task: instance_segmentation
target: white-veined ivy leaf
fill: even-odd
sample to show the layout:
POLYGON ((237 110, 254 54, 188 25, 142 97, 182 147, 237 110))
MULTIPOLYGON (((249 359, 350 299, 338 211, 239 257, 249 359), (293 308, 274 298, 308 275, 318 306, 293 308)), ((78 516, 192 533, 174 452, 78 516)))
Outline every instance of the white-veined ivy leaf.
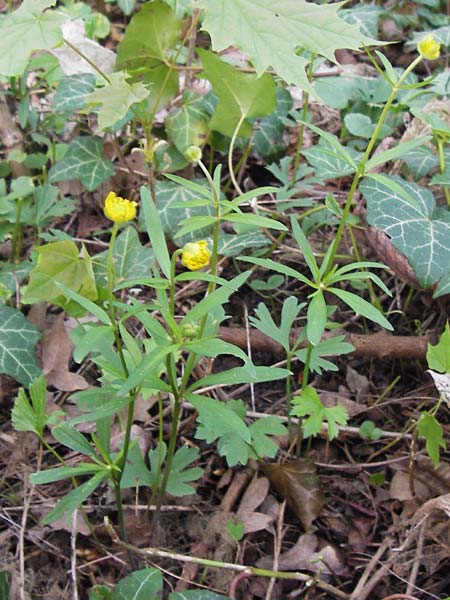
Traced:
POLYGON ((49 172, 49 180, 51 183, 75 179, 80 180, 87 191, 93 191, 102 183, 108 179, 114 172, 114 167, 111 161, 103 157, 103 141, 101 138, 92 136, 82 136, 74 139, 70 144, 68 149, 63 158, 52 167, 49 172))
MULTIPOLYGON (((115 242, 113 254, 113 260, 115 268, 116 285, 120 284, 122 281, 142 278, 148 275, 151 271, 154 261, 154 254, 151 248, 145 247, 141 244, 138 234, 133 226, 129 225, 118 235, 115 242)), ((108 250, 95 256, 92 261, 97 283, 104 286, 106 280, 107 260, 108 250)))
MULTIPOLYGON (((183 203, 190 200, 199 199, 198 193, 171 181, 160 181, 156 183, 155 189, 157 201, 157 208, 162 227, 163 232, 169 239, 173 240, 181 227, 180 223, 185 219, 188 220, 194 216, 213 216, 212 201, 210 206, 203 206, 183 208, 183 203)), ((209 237, 212 235, 212 227, 207 227, 177 238, 175 243, 181 247, 187 242, 209 237)), ((139 221, 139 226, 141 230, 145 230, 143 219, 143 213, 141 210, 139 221)), ((206 180, 198 180, 204 182, 206 188, 206 180)))
POLYGON ((253 148, 257 154, 269 161, 275 159, 286 147, 283 137, 285 126, 282 118, 287 116, 293 105, 292 97, 289 91, 282 87, 276 87, 276 106, 273 113, 261 119, 257 122, 255 134, 253 138, 253 148))
POLYGON ((101 88, 95 90, 86 96, 85 100, 88 105, 101 105, 98 109, 98 125, 101 130, 111 127, 126 116, 130 107, 134 104, 139 103, 149 96, 150 92, 143 83, 139 82, 135 83, 130 83, 126 80, 130 77, 123 71, 112 73, 109 77, 110 82, 101 88))
POLYGON ((375 42, 361 33, 357 26, 347 23, 338 16, 339 4, 318 6, 304 0, 279 0, 275 3, 271 0, 200 0, 199 5, 206 10, 203 26, 211 36, 214 51, 219 51, 231 46, 238 46, 248 54, 259 76, 270 66, 288 83, 292 83, 314 94, 305 71, 308 61, 297 54, 298 47, 304 48, 310 52, 324 56, 335 63, 334 51, 340 48, 357 49, 364 45, 369 45, 375 42))
POLYGON ((444 276, 439 282, 434 292, 433 297, 436 298, 450 293, 450 272, 444 276))
POLYGON ((56 112, 71 112, 84 107, 86 103, 85 98, 87 95, 95 90, 95 75, 88 73, 79 74, 65 77, 61 79, 52 100, 52 110, 56 112))
POLYGON ((189 590, 181 592, 174 592, 169 594, 169 600, 232 600, 227 596, 223 596, 207 590, 189 590))
POLYGON ((436 208, 434 197, 430 191, 415 184, 404 180, 397 175, 379 180, 372 177, 364 179, 359 188, 367 203, 367 220, 369 224, 385 232, 391 239, 392 243, 408 260, 415 272, 420 283, 425 287, 431 286, 450 273, 450 212, 446 207, 436 208), (391 180, 393 185, 388 185, 391 180))
POLYGON ((163 586, 162 574, 157 568, 147 568, 141 570, 135 571, 120 581, 115 587, 109 596, 109 600, 160 600, 163 586))
POLYGON ((219 101, 210 123, 211 128, 225 135, 232 136, 238 124, 241 123, 238 133, 239 137, 250 137, 253 127, 247 119, 266 116, 272 113, 276 105, 275 86, 273 78, 265 73, 259 77, 253 74, 243 73, 231 65, 223 61, 211 51, 197 49, 204 68, 204 75, 212 84, 219 101))
POLYGON ((0 305, 0 372, 8 375, 25 386, 29 386, 31 382, 42 374, 42 372, 37 362, 35 346, 41 335, 38 329, 31 323, 27 320, 21 312, 13 308, 0 305))
POLYGON ((270 241, 262 231, 252 231, 245 233, 239 233, 231 234, 220 231, 219 233, 218 254, 221 256, 236 256, 248 249, 252 250, 270 245, 270 241))
POLYGON ((187 90, 183 95, 182 104, 171 111, 165 121, 165 127, 169 138, 175 145, 178 150, 183 154, 192 145, 200 147, 205 143, 209 134, 209 123, 210 117, 204 106, 203 96, 191 90, 187 90))
MULTIPOLYGON (((325 179, 331 179, 355 173, 356 167, 349 164, 342 157, 339 150, 334 147, 325 139, 321 137, 316 145, 307 149, 302 152, 311 166, 314 167, 316 176, 325 179)), ((345 150, 349 155, 356 165, 362 157, 362 153, 357 151, 350 147, 346 147, 345 150)))
POLYGON ((338 14, 347 22, 351 24, 356 24, 364 35, 374 38, 378 37, 378 23, 380 15, 383 11, 381 7, 370 4, 369 5, 363 4, 359 4, 349 9, 341 9, 338 14))
POLYGON ((439 158, 428 146, 423 146, 409 151, 409 152, 401 158, 406 164, 414 177, 415 180, 418 180, 429 174, 431 170, 439 166, 439 158))
POLYGON ((55 5, 57 0, 23 0, 19 8, 4 16, 0 22, 0 74, 8 76, 22 75, 27 65, 32 51, 51 48, 62 42, 61 24, 65 18, 61 13, 54 11, 46 11, 47 8, 55 5))
MULTIPOLYGON (((133 76, 135 81, 141 81, 151 90, 152 98, 159 99, 159 106, 165 106, 178 91, 178 74, 175 68, 171 70, 167 64, 168 56, 177 43, 181 32, 181 25, 175 13, 162 0, 156 0, 144 4, 140 11, 135 14, 126 28, 125 34, 118 46, 117 69, 124 69, 133 76)), ((151 110, 155 110, 154 105, 151 110)))

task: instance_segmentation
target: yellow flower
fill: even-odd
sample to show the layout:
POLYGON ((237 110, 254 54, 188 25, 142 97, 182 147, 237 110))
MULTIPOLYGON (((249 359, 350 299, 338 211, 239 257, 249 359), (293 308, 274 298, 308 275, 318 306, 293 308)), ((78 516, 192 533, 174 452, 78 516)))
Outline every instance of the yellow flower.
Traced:
POLYGON ((112 190, 107 196, 105 200, 104 213, 106 217, 116 223, 124 223, 135 218, 137 203, 118 196, 112 190))
POLYGON ((208 265, 210 260, 210 252, 207 246, 207 242, 204 240, 197 241, 199 242, 186 243, 183 248, 181 261, 184 266, 191 270, 198 270, 208 265))
POLYGON ((440 54, 440 48, 441 44, 436 41, 432 34, 430 34, 421 39, 417 46, 418 50, 422 57, 429 60, 434 60, 438 58, 440 54))

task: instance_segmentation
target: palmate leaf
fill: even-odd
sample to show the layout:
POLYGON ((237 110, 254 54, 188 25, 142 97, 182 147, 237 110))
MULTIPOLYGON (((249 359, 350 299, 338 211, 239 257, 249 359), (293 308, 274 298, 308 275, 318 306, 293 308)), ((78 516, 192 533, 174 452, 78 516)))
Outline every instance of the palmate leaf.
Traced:
POLYGON ((55 5, 57 0, 24 0, 19 8, 2 19, 0 23, 0 74, 7 76, 23 75, 32 51, 51 48, 62 42, 62 34, 60 26, 65 18, 62 14, 55 11, 46 11, 47 8, 55 5))
POLYGON ((244 119, 237 135, 244 137, 250 137, 253 127, 246 119, 266 116, 273 112, 276 103, 274 78, 266 74, 259 76, 243 73, 231 65, 224 62, 212 52, 198 49, 197 52, 204 67, 204 76, 211 82, 218 97, 219 101, 211 120, 211 128, 225 135, 231 136, 241 119, 244 119))
POLYGON ((361 182, 360 191, 365 196, 367 204, 367 222, 385 232, 391 239, 392 244, 405 256, 414 270, 421 285, 429 287, 450 274, 450 211, 443 207, 437 209, 432 192, 412 182, 405 181, 399 176, 388 176, 372 175, 361 182))
POLYGON ((5 306, 0 306, 0 372, 7 374, 25 386, 29 386, 34 379, 40 376, 42 372, 37 362, 36 357, 35 346, 41 335, 37 328, 25 318, 21 312, 13 308, 5 306))
POLYGON ((101 138, 92 136, 84 136, 76 138, 71 142, 67 151, 62 160, 58 161, 49 171, 49 180, 51 183, 76 179, 80 180, 87 191, 93 191, 103 182, 109 178, 114 172, 114 168, 112 162, 108 159, 103 158, 103 142, 101 138))
POLYGON ((308 61, 295 53, 299 46, 315 54, 319 54, 336 63, 334 53, 338 48, 357 49, 364 45, 374 44, 374 40, 362 34, 356 25, 347 23, 337 15, 342 3, 319 5, 302 0, 228 0, 199 0, 198 4, 206 10, 203 26, 211 36, 214 51, 219 51, 231 46, 238 46, 248 54, 259 76, 270 66, 288 83, 294 84, 314 94, 314 91, 308 80, 305 70, 308 61))
POLYGON ((86 103, 95 105, 100 104, 98 112, 98 124, 100 129, 104 129, 112 126, 125 117, 130 107, 134 104, 143 101, 151 93, 143 83, 128 83, 128 74, 122 71, 109 75, 110 83, 101 88, 94 91, 85 97, 86 103))
POLYGON ((159 99, 160 106, 164 105, 178 92, 178 73, 167 66, 167 56, 174 48, 179 38, 181 29, 179 20, 169 6, 160 0, 145 3, 141 10, 133 16, 118 47, 117 68, 126 69, 135 79, 150 87, 152 96, 159 99))

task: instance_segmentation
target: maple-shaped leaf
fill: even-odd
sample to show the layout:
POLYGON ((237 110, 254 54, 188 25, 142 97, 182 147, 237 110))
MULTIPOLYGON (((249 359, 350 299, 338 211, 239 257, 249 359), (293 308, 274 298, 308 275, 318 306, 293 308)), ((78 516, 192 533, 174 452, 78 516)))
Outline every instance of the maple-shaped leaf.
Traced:
POLYGON ((0 74, 8 76, 21 75, 26 68, 31 52, 42 49, 50 49, 63 41, 60 25, 64 19, 63 15, 54 11, 46 11, 45 9, 56 4, 56 0, 24 0, 19 8, 3 18, 0 24, 0 74))
POLYGON ((337 15, 343 3, 319 6, 304 0, 234 0, 198 0, 198 5, 206 11, 202 27, 211 35, 213 50, 219 51, 231 46, 237 46, 247 53, 254 65, 259 76, 270 66, 288 83, 294 84, 314 94, 305 71, 308 60, 296 54, 297 48, 303 48, 314 54, 321 55, 336 63, 334 53, 338 48, 355 49, 375 43, 372 39, 362 34, 356 25, 348 23, 337 15))
POLYGON ((100 129, 104 129, 112 126, 126 116, 128 110, 133 104, 138 103, 145 99, 150 93, 143 83, 127 83, 128 76, 126 72, 122 71, 109 75, 110 83, 101 88, 94 91, 85 97, 85 102, 96 105, 101 104, 98 113, 98 124, 100 129))
POLYGON ((244 137, 250 137, 253 127, 246 119, 266 116, 273 112, 276 106, 275 85, 273 78, 267 74, 258 77, 254 74, 242 73, 236 68, 224 62, 212 52, 206 50, 196 49, 204 67, 204 75, 212 84, 219 100, 210 124, 211 128, 225 135, 232 136, 236 127, 241 123, 238 135, 244 137))
POLYGON ((303 433, 305 438, 316 435, 322 428, 323 421, 326 421, 328 434, 330 440, 338 436, 338 429, 337 425, 344 425, 347 423, 348 415, 345 407, 338 405, 331 407, 327 407, 323 405, 316 390, 313 387, 309 386, 298 395, 293 398, 294 405, 291 414, 301 417, 308 416, 303 422, 303 433))

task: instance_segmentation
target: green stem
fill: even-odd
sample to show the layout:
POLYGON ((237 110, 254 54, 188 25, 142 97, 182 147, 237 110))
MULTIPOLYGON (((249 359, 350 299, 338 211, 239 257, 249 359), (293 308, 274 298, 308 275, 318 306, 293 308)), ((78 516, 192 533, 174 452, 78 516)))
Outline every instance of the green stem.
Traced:
MULTIPOLYGON (((304 137, 305 125, 304 121, 306 120, 307 113, 309 105, 309 93, 304 91, 303 98, 303 106, 301 116, 302 123, 300 124, 296 149, 293 166, 292 175, 292 184, 294 184, 296 180, 297 173, 299 166, 304 137)), ((309 82, 311 81, 313 73, 313 64, 315 56, 316 55, 312 54, 307 74, 309 82)))
POLYGON ((81 58, 90 65, 92 69, 96 71, 108 84, 111 84, 111 80, 91 59, 75 46, 64 37, 64 41, 67 46, 81 58))
MULTIPOLYGON (((444 145, 444 140, 440 136, 436 136, 438 147, 439 158, 440 170, 441 174, 443 174, 445 170, 446 164, 445 166, 444 145)), ((450 206, 450 190, 444 186, 443 188, 447 204, 450 206)))
POLYGON ((235 189, 239 195, 242 195, 243 193, 237 181, 234 173, 233 162, 233 155, 234 147, 237 137, 239 131, 245 119, 245 115, 241 115, 241 116, 236 126, 231 139, 228 154, 228 163, 229 175, 235 189))
POLYGON ((16 206, 15 223, 13 237, 13 259, 17 264, 20 260, 20 256, 22 248, 23 238, 23 230, 21 222, 20 222, 23 203, 23 198, 18 198, 16 202, 16 206))
POLYGON ((326 267, 324 276, 326 276, 332 269, 336 253, 344 231, 354 196, 360 180, 364 175, 367 162, 373 150, 380 133, 382 127, 394 100, 404 80, 409 74, 422 60, 422 56, 418 56, 407 68, 392 88, 392 91, 382 111, 364 154, 359 163, 350 188, 344 207, 341 220, 336 233, 326 267))

